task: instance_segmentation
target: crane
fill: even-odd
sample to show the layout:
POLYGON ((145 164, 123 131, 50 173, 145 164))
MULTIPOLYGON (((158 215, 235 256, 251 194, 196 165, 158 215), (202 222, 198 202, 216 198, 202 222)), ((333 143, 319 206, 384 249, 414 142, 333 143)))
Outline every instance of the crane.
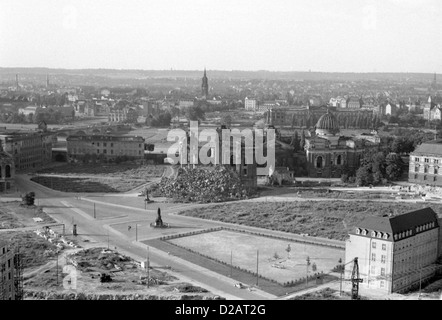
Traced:
MULTIPOLYGON (((361 279, 359 273, 358 259, 356 256, 354 259, 344 265, 344 266, 353 262, 353 268, 352 272, 351 279, 344 279, 344 281, 351 281, 352 285, 351 294, 351 299, 354 300, 358 300, 359 298, 359 283, 363 282, 363 281, 362 277, 361 279)), ((342 283, 342 272, 341 274, 341 285, 342 283)))

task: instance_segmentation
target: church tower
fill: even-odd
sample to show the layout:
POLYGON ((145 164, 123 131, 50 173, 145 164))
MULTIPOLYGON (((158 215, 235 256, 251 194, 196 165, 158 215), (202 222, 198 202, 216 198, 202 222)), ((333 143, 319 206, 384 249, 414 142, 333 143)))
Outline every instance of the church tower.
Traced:
POLYGON ((204 69, 204 74, 202 80, 202 96, 205 98, 207 98, 209 94, 208 95, 209 88, 208 83, 208 79, 206 75, 206 69, 204 69))

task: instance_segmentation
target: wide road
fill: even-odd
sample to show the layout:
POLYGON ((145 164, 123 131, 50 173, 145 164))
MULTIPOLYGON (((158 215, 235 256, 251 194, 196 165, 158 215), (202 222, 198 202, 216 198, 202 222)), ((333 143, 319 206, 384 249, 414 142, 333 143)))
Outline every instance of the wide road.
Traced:
MULTIPOLYGON (((109 244, 110 248, 117 247, 118 251, 129 255, 140 261, 146 258, 147 252, 147 247, 139 241, 160 236, 163 233, 172 233, 211 227, 219 225, 214 222, 167 214, 178 211, 180 207, 162 210, 163 220, 175 227, 170 229, 154 229, 147 226, 157 218, 157 210, 145 210, 141 199, 140 208, 133 208, 116 204, 106 203, 107 197, 92 197, 83 195, 66 193, 55 191, 30 181, 28 175, 16 175, 16 185, 21 193, 32 191, 36 193, 36 200, 39 205, 44 207, 46 212, 59 222, 64 223, 69 233, 73 224, 77 224, 77 229, 80 236, 103 245, 109 244), (126 227, 131 225, 131 231, 126 227), (94 216, 94 203, 95 205, 95 219, 94 216)), ((153 266, 170 266, 172 275, 176 275, 184 281, 188 281, 201 286, 218 295, 231 299, 249 299, 253 300, 276 299, 277 297, 259 290, 250 291, 234 287, 235 281, 226 276, 220 275, 208 270, 154 249, 149 249, 149 256, 153 266)))

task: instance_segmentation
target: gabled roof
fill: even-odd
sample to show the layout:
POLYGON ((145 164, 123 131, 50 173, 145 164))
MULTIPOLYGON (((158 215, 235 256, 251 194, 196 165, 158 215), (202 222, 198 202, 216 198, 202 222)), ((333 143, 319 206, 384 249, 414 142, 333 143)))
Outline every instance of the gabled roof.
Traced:
MULTIPOLYGON (((415 228, 429 223, 434 222, 434 226, 438 228, 438 218, 436 213, 430 207, 395 216, 371 216, 366 218, 359 224, 355 227, 362 229, 365 229, 369 231, 376 231, 390 234, 389 241, 394 241, 393 235, 399 234, 399 233, 411 230, 411 235, 414 235, 416 231, 415 228)), ((370 237, 370 234, 366 235, 370 237)))

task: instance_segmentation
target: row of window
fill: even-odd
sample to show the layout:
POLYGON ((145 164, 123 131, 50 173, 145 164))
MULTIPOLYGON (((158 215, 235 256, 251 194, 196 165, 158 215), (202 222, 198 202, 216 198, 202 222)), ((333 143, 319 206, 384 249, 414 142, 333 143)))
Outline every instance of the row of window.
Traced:
MULTIPOLYGON (((376 262, 376 253, 372 253, 371 257, 371 261, 376 262)), ((386 255, 381 255, 381 263, 386 263, 386 255)))
MULTIPOLYGON (((432 181, 437 181, 437 176, 433 176, 432 179, 432 181)), ((423 180, 427 181, 429 180, 427 176, 425 176, 424 175, 423 180)), ((418 175, 416 173, 414 176, 415 181, 416 180, 418 179, 418 175)))
MULTIPOLYGON (((438 167, 434 167, 433 170, 433 174, 438 174, 438 169, 439 169, 438 167)), ((429 173, 429 168, 430 167, 426 166, 424 168, 424 173, 429 173)), ((415 166, 415 172, 418 173, 419 171, 419 166, 417 166, 419 165, 415 166)))
MULTIPOLYGON (((107 147, 107 142, 103 142, 102 145, 103 143, 103 147, 107 147)), ((97 142, 96 145, 98 147, 100 146, 100 142, 97 142)), ((110 143, 110 147, 113 147, 114 145, 114 143, 110 143)), ((138 144, 138 147, 141 148, 142 146, 142 144, 138 144)), ((95 142, 92 142, 92 145, 95 145, 95 142)))
MULTIPOLYGON (((430 163, 430 159, 428 158, 423 158, 425 164, 426 163, 430 163)), ((433 163, 436 164, 440 163, 439 162, 439 159, 433 159, 433 163)), ((415 157, 414 160, 416 162, 420 162, 420 158, 419 157, 415 157)))
MULTIPOLYGON (((377 245, 377 243, 373 241, 372 244, 372 248, 375 249, 376 249, 377 245)), ((382 250, 385 251, 386 251, 386 244, 382 244, 382 250)))
MULTIPOLYGON (((384 239, 388 239, 390 235, 387 233, 380 232, 374 231, 372 231, 371 234, 372 237, 382 238, 384 239)), ((367 235, 368 235, 368 230, 366 229, 356 228, 356 234, 367 235)))
MULTIPOLYGON (((380 274, 381 276, 385 276, 386 274, 385 270, 386 271, 387 270, 383 267, 381 267, 380 270, 380 274)), ((376 274, 376 266, 371 266, 371 274, 374 274, 372 275, 376 274)))

